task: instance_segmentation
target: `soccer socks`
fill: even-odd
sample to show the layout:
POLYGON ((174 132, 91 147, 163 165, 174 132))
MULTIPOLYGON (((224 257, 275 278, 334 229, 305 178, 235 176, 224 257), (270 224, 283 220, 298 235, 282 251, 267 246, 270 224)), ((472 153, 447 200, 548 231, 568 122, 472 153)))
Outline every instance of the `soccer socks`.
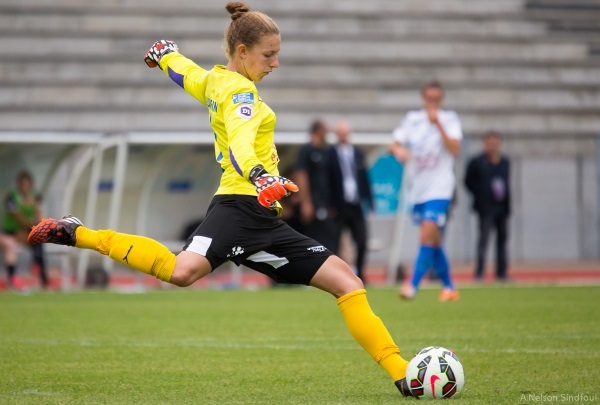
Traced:
POLYGON ((337 299, 337 302, 348 328, 355 339, 393 379, 395 381, 405 377, 408 362, 401 357, 399 349, 393 340, 382 321, 372 311, 366 297, 366 290, 361 289, 356 291, 349 293, 337 299))
POLYGON ((435 248, 431 246, 423 245, 420 248, 418 255, 415 262, 412 278, 412 286, 417 289, 422 279, 430 268, 433 266, 434 260, 434 254, 435 248))
POLYGON ((450 267, 445 253, 442 247, 436 247, 434 253, 434 266, 437 270, 444 287, 453 290, 454 286, 451 279, 450 272, 450 267))
POLYGON ((97 231, 91 230, 80 225, 76 230, 76 247, 91 249, 108 256, 112 259, 139 271, 146 273, 168 283, 175 268, 176 256, 163 245, 149 238, 141 236, 118 233, 111 230, 101 230, 97 231))
POLYGON ((15 276, 16 270, 16 265, 6 265, 7 273, 9 280, 13 280, 11 279, 15 276))

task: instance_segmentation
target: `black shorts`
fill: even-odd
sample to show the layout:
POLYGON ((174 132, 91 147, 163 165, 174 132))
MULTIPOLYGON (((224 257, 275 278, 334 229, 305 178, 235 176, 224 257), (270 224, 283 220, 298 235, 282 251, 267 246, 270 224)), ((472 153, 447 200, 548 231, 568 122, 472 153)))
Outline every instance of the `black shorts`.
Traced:
POLYGON ((202 223, 188 239, 183 250, 193 252, 206 257, 210 263, 213 270, 228 260, 238 265, 242 264, 268 276, 279 283, 308 285, 319 268, 333 254, 321 244, 312 239, 297 232, 277 216, 276 212, 260 205, 255 196, 227 195, 217 195, 213 199, 208 209, 206 217, 202 223))

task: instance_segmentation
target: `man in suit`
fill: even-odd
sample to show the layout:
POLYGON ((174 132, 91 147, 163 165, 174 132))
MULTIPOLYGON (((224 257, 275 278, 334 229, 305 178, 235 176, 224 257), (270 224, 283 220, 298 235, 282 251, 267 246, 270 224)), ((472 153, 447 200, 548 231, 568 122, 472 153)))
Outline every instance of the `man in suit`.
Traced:
POLYGON ((301 146, 298 153, 295 170, 295 179, 299 188, 298 199, 300 219, 299 224, 301 233, 321 243, 328 249, 337 255, 337 241, 335 237, 333 219, 331 213, 331 188, 329 172, 330 162, 329 164, 330 146, 326 139, 329 129, 325 121, 318 119, 311 123, 309 130, 309 142, 301 146))
POLYGON ((336 239, 339 243, 342 231, 346 228, 350 230, 356 248, 355 269, 358 277, 365 281, 364 274, 364 268, 367 246, 367 226, 364 212, 373 209, 373 200, 363 153, 350 143, 351 125, 346 121, 342 120, 337 122, 334 129, 337 137, 337 144, 330 149, 331 182, 333 210, 336 214, 336 239))
POLYGON ((471 159, 467 167, 465 178, 465 184, 468 190, 473 196, 473 208, 479 218, 479 233, 477 245, 477 260, 475 274, 477 280, 483 280, 485 261, 485 254, 490 233, 495 229, 496 233, 496 277, 500 282, 507 279, 507 259, 506 244, 508 236, 508 218, 510 214, 510 166, 509 161, 501 152, 501 138, 498 132, 490 131, 484 135, 483 152, 471 159))

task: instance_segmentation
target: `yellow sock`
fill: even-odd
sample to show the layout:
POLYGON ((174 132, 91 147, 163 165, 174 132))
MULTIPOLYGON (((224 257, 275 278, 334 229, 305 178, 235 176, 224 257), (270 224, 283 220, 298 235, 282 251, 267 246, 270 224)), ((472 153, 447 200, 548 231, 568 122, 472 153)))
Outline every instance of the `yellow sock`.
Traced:
POLYGON ((134 269, 146 273, 164 281, 169 282, 172 274, 175 268, 176 256, 163 245, 149 238, 141 236, 118 233, 111 230, 103 230, 95 231, 81 226, 76 229, 76 247, 81 248, 93 249, 102 254, 107 255, 114 260, 134 269))
POLYGON ((408 362, 400 356, 400 352, 398 347, 393 340, 380 318, 373 313, 366 298, 366 290, 361 289, 338 298, 337 302, 339 306, 349 330, 355 339, 393 379, 395 381, 405 377, 408 362))

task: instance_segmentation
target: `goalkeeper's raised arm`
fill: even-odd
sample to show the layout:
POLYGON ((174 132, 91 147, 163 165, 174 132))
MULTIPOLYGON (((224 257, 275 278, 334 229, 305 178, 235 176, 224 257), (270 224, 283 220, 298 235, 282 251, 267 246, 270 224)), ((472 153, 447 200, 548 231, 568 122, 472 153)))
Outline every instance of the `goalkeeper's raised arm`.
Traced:
POLYGON ((206 87, 206 82, 208 71, 199 66, 191 60, 182 55, 179 51, 179 47, 174 41, 166 40, 159 40, 154 43, 145 55, 144 60, 150 68, 158 67, 165 72, 166 75, 187 92, 206 106, 207 102, 205 95, 206 87))

